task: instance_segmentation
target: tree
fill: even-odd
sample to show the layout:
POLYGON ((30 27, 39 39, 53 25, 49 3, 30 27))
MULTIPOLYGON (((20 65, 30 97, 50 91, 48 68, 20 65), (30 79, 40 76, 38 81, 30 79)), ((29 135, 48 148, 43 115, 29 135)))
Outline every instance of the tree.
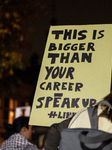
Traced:
MULTIPOLYGON (((14 77, 14 70, 16 69, 23 70, 29 65, 27 61, 27 60, 24 59, 20 51, 23 46, 24 45, 26 40, 29 38, 30 34, 30 33, 34 31, 34 29, 28 26, 27 25, 28 21, 28 17, 30 17, 32 20, 31 19, 32 23, 34 19, 37 19, 39 14, 43 12, 46 16, 48 14, 46 5, 42 3, 37 0, 32 0, 34 1, 28 0, 0 0, 0 82, 1 84, 0 91, 8 91, 12 89, 13 92, 16 86, 17 87, 19 83, 20 85, 20 81, 19 79, 14 77)), ((27 47, 24 46, 24 50, 27 50, 27 47)))
POLYGON ((32 0, 34 1, 28 0, 3 0, 1 1, 0 2, 0 78, 6 77, 6 76, 15 74, 14 73, 14 68, 23 69, 26 65, 25 61, 24 61, 21 52, 20 54, 20 50, 26 39, 29 38, 30 34, 31 31, 32 33, 34 29, 33 29, 28 26, 27 25, 28 17, 31 16, 32 20, 33 22, 33 20, 38 18, 39 13, 42 13, 47 14, 46 7, 46 5, 41 3, 37 0, 32 0))

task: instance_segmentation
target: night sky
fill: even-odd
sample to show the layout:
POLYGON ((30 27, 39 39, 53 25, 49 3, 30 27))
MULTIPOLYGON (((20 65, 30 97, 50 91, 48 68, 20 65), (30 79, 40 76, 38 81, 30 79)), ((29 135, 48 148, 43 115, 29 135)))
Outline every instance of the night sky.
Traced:
POLYGON ((33 51, 39 54, 39 62, 41 63, 45 47, 46 44, 47 34, 49 30, 50 24, 52 24, 52 17, 55 21, 55 24, 58 25, 75 25, 94 24, 111 24, 112 22, 112 0, 93 0, 95 1, 89 0, 39 0, 42 2, 46 4, 47 6, 48 15, 44 15, 44 13, 41 13, 38 18, 34 22, 30 22, 30 19, 29 21, 29 25, 35 27, 35 31, 33 32, 32 32, 30 40, 27 42, 29 42, 31 46, 30 50, 26 53, 25 54, 26 57, 29 58, 33 51), (54 10, 53 8, 54 6, 54 10))

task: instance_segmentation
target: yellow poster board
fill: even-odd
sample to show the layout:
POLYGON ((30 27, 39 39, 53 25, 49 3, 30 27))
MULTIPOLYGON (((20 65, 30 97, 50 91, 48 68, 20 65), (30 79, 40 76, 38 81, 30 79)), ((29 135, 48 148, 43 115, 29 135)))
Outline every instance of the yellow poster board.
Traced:
POLYGON ((90 104, 94 104, 100 100, 110 92, 111 74, 111 61, 112 39, 112 24, 100 24, 98 25, 85 25, 51 26, 50 28, 43 59, 39 76, 35 93, 33 103, 29 124, 34 125, 46 126, 50 126, 51 124, 60 122, 66 119, 70 114, 73 115, 83 108, 89 106, 90 104))

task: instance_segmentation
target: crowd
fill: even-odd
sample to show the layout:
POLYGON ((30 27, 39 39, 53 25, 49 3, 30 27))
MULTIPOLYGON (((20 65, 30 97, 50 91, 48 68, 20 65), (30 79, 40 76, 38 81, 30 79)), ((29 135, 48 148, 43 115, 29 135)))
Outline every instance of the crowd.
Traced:
MULTIPOLYGON (((39 147, 35 144, 32 141, 32 136, 34 133, 34 128, 33 126, 28 124, 29 122, 29 117, 26 117, 22 116, 15 119, 14 118, 13 124, 8 124, 6 127, 6 132, 4 136, 4 140, 1 145, 0 148, 0 150, 39 150, 39 147)), ((88 117, 87 108, 84 108, 74 116, 70 116, 69 118, 65 120, 60 123, 53 124, 52 126, 48 128, 47 132, 42 137, 42 145, 41 150, 57 150, 59 146, 61 138, 61 131, 62 129, 71 128, 91 128, 90 122, 88 117), (82 123, 83 121, 83 125, 82 123)), ((98 104, 98 129, 110 133, 112 133, 112 109, 111 109, 104 104, 100 104, 99 106, 98 104)), ((105 97, 104 96, 104 100, 108 102, 111 106, 112 104, 112 91, 110 94, 105 97)))

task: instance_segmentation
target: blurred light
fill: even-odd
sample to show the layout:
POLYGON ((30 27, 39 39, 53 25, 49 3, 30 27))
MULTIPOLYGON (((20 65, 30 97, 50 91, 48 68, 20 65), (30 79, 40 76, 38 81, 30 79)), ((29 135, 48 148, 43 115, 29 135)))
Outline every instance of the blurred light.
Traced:
POLYGON ((15 100, 11 99, 9 101, 9 109, 13 109, 14 107, 14 101, 15 100))
POLYGON ((11 124, 13 123, 14 112, 13 111, 9 111, 9 116, 8 123, 11 124))

